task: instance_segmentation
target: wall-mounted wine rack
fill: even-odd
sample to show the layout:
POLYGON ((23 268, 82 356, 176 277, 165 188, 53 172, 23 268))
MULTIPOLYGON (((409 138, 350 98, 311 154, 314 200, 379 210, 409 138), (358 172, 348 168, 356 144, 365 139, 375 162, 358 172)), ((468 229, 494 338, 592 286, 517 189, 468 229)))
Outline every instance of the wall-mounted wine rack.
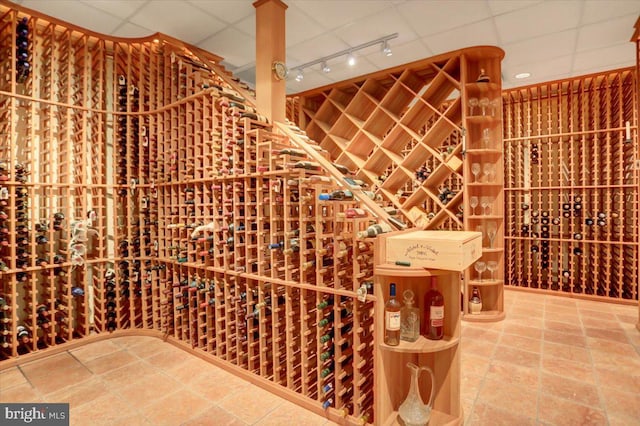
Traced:
POLYGON ((516 287, 583 297, 633 303, 638 300, 639 218, 639 186, 640 166, 637 131, 638 103, 637 77, 634 69, 630 68, 509 90, 503 93, 505 146, 506 242, 506 284, 516 287))

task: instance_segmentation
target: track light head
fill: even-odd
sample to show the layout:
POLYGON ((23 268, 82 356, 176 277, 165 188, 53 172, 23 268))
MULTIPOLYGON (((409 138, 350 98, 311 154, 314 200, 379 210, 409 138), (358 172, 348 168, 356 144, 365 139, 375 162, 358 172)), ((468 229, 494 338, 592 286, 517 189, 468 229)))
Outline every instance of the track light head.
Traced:
POLYGON ((356 63, 356 59, 352 52, 350 52, 347 57, 347 64, 350 66, 354 66, 356 63))
POLYGON ((297 74, 295 78, 296 83, 297 82, 301 82, 304 78, 303 72, 302 69, 298 69, 297 74))
POLYGON ((331 69, 326 62, 322 62, 321 66, 324 73, 328 73, 332 70, 331 69))
POLYGON ((392 56, 392 52, 387 40, 384 40, 382 47, 382 53, 386 56, 392 56))

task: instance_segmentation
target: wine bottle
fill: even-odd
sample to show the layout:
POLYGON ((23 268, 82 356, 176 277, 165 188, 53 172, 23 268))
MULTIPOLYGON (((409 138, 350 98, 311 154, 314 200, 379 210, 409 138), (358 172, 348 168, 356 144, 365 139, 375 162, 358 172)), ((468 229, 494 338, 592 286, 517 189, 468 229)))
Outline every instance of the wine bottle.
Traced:
POLYGON ((354 197, 352 192, 348 190, 335 190, 328 194, 324 193, 318 196, 319 200, 352 200, 354 197))
POLYGON ((482 301, 479 289, 475 286, 474 286, 472 290, 472 292, 471 296, 469 300, 469 310, 471 314, 478 314, 481 312, 482 308, 482 301))
POLYGON ((358 232, 358 238, 364 239, 365 238, 374 237, 380 234, 392 231, 392 227, 385 222, 381 222, 381 223, 369 226, 365 231, 358 232))
POLYGON ((405 290, 403 293, 404 301, 404 305, 401 310, 401 328, 400 339, 405 341, 412 342, 416 341, 418 339, 420 332, 420 321, 419 308, 414 306, 414 293, 410 290, 405 290))
POLYGON ((401 308, 400 304, 396 299, 396 283, 390 283, 390 298, 385 304, 384 310, 385 314, 385 324, 384 343, 391 346, 398 346, 400 341, 401 317, 401 308))
POLYGON ((443 338, 444 332, 444 299, 442 293, 437 288, 437 278, 434 276, 431 277, 431 289, 424 295, 425 307, 425 311, 423 329, 423 333, 428 339, 435 340, 439 340, 443 338))

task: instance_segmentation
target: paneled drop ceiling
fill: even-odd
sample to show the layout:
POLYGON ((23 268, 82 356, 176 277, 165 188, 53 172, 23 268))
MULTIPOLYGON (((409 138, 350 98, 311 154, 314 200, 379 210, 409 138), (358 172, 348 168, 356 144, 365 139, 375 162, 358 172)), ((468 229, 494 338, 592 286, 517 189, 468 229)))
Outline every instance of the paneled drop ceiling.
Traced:
MULTIPOLYGON (((390 42, 393 53, 390 57, 382 56, 379 45, 356 52, 357 62, 354 67, 348 67, 345 56, 330 61, 331 73, 322 73, 319 64, 304 71, 304 80, 296 82, 292 72, 287 83, 287 93, 294 93, 464 47, 476 45, 498 45, 506 51, 503 67, 503 86, 507 88, 628 66, 635 65, 635 45, 629 41, 640 13, 640 0, 295 0, 283 0, 288 6, 286 14, 287 65, 291 68, 396 32, 399 36, 390 42), (519 80, 513 77, 522 72, 532 73, 530 78, 519 80)), ((251 0, 14 0, 18 4, 98 32, 123 37, 141 37, 160 31, 226 58, 222 64, 251 85, 255 79, 255 12, 251 0)))

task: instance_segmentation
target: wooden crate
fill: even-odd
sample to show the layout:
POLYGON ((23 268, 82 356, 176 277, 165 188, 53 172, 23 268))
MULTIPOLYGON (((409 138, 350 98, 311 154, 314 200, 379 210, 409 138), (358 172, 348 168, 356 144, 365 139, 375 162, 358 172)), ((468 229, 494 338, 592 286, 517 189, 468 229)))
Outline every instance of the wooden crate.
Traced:
POLYGON ((386 238, 386 254, 385 259, 387 263, 399 263, 407 262, 413 267, 417 266, 436 269, 458 271, 462 271, 482 256, 482 236, 481 232, 459 231, 436 231, 420 230, 400 233, 386 238))

